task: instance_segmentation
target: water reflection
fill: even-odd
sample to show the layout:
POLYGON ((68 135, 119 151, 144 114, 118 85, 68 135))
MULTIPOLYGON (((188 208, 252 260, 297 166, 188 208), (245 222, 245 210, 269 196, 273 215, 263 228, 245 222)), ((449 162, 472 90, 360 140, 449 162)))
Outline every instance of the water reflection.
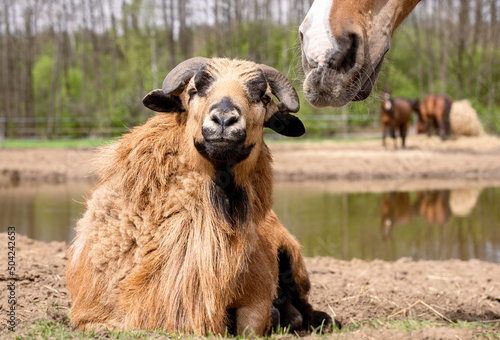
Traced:
POLYGON ((278 185, 275 191, 275 210, 286 227, 297 237, 304 247, 304 253, 309 256, 325 255, 348 260, 353 258, 394 260, 403 257, 411 257, 415 259, 442 259, 457 258, 465 260, 475 258, 500 263, 500 215, 498 208, 500 201, 500 188, 473 188, 403 192, 371 193, 334 193, 324 189, 292 185, 278 185))
POLYGON ((413 211, 410 202, 410 197, 408 192, 391 192, 389 193, 383 194, 381 201, 381 217, 382 233, 384 237, 387 237, 390 233, 394 225, 405 225, 410 221, 413 211))
POLYGON ((385 237, 389 236, 393 227, 399 225, 401 226, 409 223, 413 217, 418 216, 431 225, 437 224, 443 226, 450 221, 452 216, 462 217, 466 217, 470 215, 476 205, 481 192, 480 188, 462 188, 450 190, 438 190, 416 191, 416 199, 414 203, 410 202, 410 192, 392 192, 383 194, 381 200, 382 235, 385 237))
POLYGON ((381 201, 382 233, 385 238, 389 235, 394 225, 404 225, 410 222, 411 218, 415 216, 420 216, 429 224, 438 224, 443 225, 450 220, 451 213, 450 204, 450 190, 430 190, 426 191, 416 191, 416 199, 413 205, 410 201, 410 192, 392 192, 383 194, 381 201))
POLYGON ((74 235, 74 227, 84 208, 84 198, 91 187, 89 183, 79 182, 54 185, 43 184, 14 186, 0 186, 0 214, 1 232, 6 231, 9 225, 15 225, 17 232, 35 239, 46 241, 67 241, 72 239, 74 235))
MULTIPOLYGON (((396 191, 384 193, 346 193, 330 192, 327 186, 286 183, 277 183, 275 187, 274 208, 281 221, 302 244, 304 254, 308 256, 324 255, 349 260, 353 258, 395 260, 402 257, 411 257, 415 259, 442 259, 457 258, 465 260, 475 258, 500 263, 500 187, 400 192, 396 191)), ((36 239, 47 241, 55 240, 70 241, 74 235, 74 227, 84 208, 84 197, 90 192, 92 185, 88 183, 69 183, 57 185, 43 185, 10 187, 0 186, 0 231, 6 231, 9 225, 16 225, 18 232, 36 239)))

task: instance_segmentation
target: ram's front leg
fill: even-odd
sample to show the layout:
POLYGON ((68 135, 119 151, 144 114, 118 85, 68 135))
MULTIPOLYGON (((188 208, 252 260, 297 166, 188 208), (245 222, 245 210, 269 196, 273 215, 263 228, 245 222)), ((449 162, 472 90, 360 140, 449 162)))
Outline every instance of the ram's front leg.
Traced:
POLYGON ((268 244, 264 238, 260 238, 262 248, 256 250, 252 255, 249 264, 247 274, 240 278, 240 290, 244 294, 237 299, 237 304, 232 306, 235 310, 234 330, 237 335, 246 336, 263 336, 270 330, 272 322, 272 316, 277 319, 278 315, 272 315, 273 302, 277 288, 278 269, 274 253, 269 250, 268 244))
POLYGON ((318 328, 325 330, 329 330, 334 322, 340 329, 340 324, 337 320, 333 320, 327 313, 313 309, 308 302, 308 295, 310 288, 310 283, 304 261, 300 251, 301 247, 295 239, 283 226, 279 221, 273 211, 268 217, 268 222, 271 227, 278 244, 278 250, 279 273, 278 277, 279 283, 279 288, 277 292, 277 296, 274 302, 274 307, 280 312, 280 327, 287 327, 291 330, 318 328))
POLYGON ((271 314, 272 304, 270 300, 255 301, 250 305, 236 309, 236 334, 244 337, 253 336, 262 336, 271 327, 271 314))

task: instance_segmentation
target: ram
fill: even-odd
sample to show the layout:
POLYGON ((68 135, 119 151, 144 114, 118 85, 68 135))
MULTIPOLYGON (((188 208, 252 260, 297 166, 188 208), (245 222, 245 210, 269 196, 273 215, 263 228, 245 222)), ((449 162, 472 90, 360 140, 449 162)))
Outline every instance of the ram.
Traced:
POLYGON ((144 105, 159 113, 121 138, 118 142, 104 149, 98 161, 99 181, 76 228, 76 236, 70 248, 66 279, 72 302, 71 316, 75 328, 87 330, 102 326, 120 329, 162 329, 166 331, 203 334, 264 334, 279 324, 297 329, 332 325, 332 319, 325 313, 313 309, 307 300, 310 285, 298 243, 281 224, 272 210, 272 162, 269 150, 263 140, 264 126, 269 127, 286 136, 299 136, 305 132, 302 122, 289 112, 298 112, 299 106, 298 97, 292 85, 281 73, 270 67, 247 61, 196 57, 181 63, 168 74, 161 90, 151 91, 143 100, 144 105), (273 95, 280 101, 277 105, 273 100, 273 95))

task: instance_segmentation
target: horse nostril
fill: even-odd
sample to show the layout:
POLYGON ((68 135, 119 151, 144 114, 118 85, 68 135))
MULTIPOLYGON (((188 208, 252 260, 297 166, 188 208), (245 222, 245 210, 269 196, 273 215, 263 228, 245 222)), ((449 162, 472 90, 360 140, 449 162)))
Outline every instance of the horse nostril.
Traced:
POLYGON ((327 52, 326 59, 326 63, 329 68, 337 70, 337 71, 346 73, 353 68, 356 63, 357 54, 359 49, 360 41, 359 37, 355 34, 350 34, 336 38, 339 48, 338 50, 331 49, 331 50, 327 52))

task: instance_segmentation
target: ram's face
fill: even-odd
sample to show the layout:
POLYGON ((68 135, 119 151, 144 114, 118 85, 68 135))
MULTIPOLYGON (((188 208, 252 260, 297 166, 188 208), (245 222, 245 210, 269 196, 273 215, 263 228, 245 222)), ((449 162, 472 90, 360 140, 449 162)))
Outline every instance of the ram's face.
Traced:
POLYGON ((163 82, 163 88, 152 91, 143 98, 144 105, 154 111, 159 112, 176 114, 179 119, 179 124, 185 124, 184 143, 188 143, 187 148, 193 148, 206 159, 215 165, 234 165, 248 158, 248 163, 253 164, 250 158, 255 161, 263 143, 263 128, 267 127, 284 136, 297 137, 305 134, 305 128, 299 118, 289 112, 298 112, 300 106, 297 94, 291 83, 283 74, 271 67, 249 61, 195 57, 182 62, 169 73, 163 82), (279 100, 277 104, 272 100, 273 95, 279 100))
POLYGON ((258 68, 249 69, 241 66, 233 68, 217 68, 218 65, 207 65, 196 74, 189 83, 181 96, 184 107, 188 107, 187 131, 192 136, 198 152, 212 162, 239 162, 247 158, 255 145, 262 141, 264 124, 267 114, 278 110, 276 105, 271 99, 272 94, 265 77, 258 68))

